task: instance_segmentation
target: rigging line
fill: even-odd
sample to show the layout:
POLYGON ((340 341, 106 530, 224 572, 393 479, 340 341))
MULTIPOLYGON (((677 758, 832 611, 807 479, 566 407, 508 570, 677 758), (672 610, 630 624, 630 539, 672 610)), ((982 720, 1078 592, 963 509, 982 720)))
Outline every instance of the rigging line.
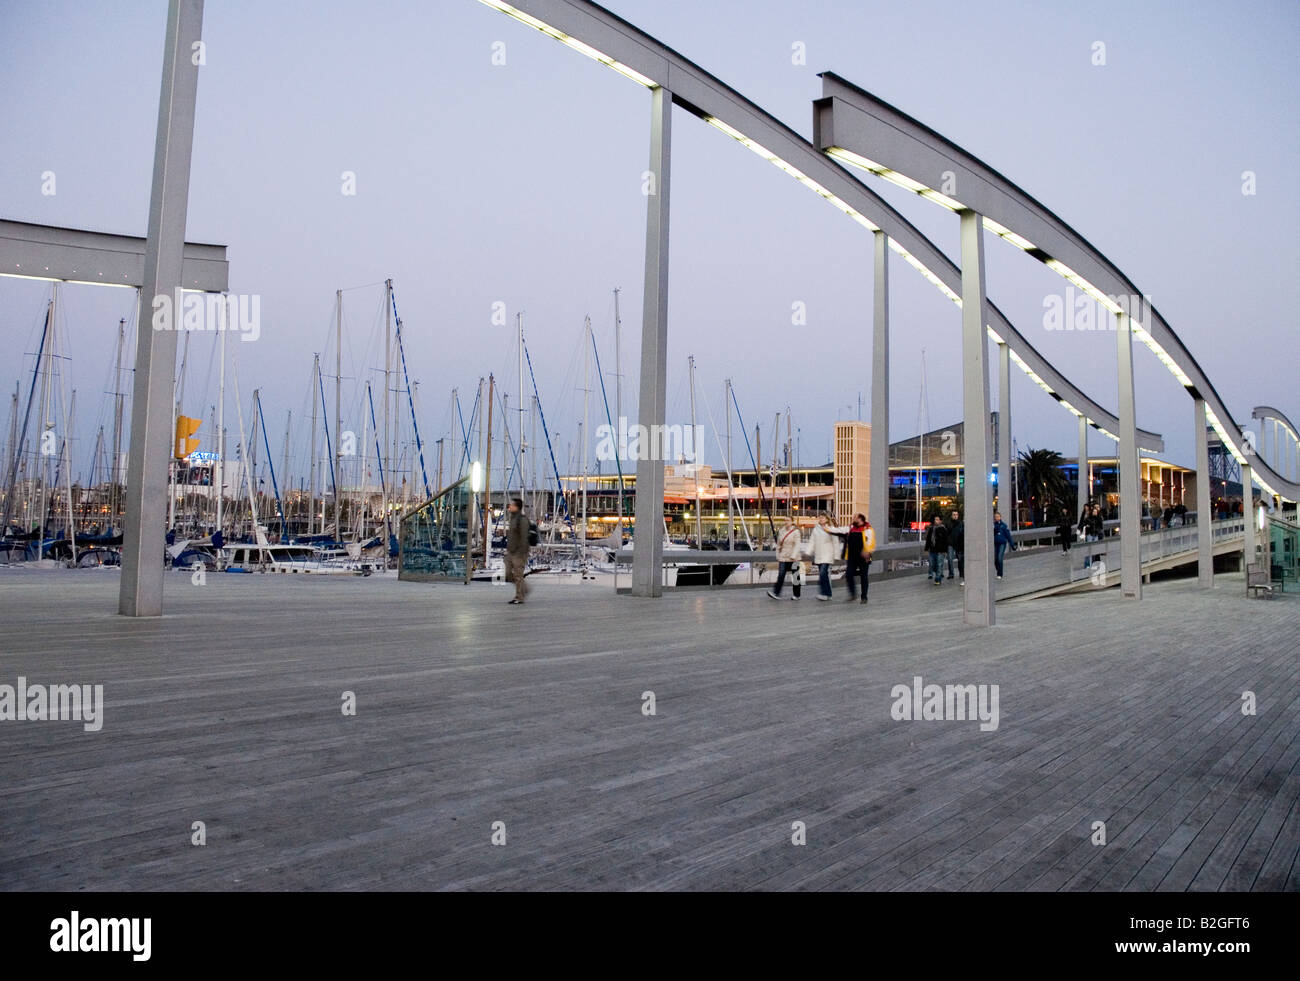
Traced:
POLYGON ((721 443, 716 423, 712 414, 707 395, 702 397, 713 433, 720 454, 724 462, 724 468, 727 472, 729 489, 729 497, 733 502, 741 518, 741 525, 746 541, 753 551, 753 543, 748 531, 747 523, 744 518, 743 502, 734 494, 734 478, 721 443))
MULTIPOLYGON (((331 485, 335 498, 336 508, 339 500, 335 468, 334 455, 331 442, 328 415, 328 410, 321 413, 323 420, 327 455, 329 459, 331 485)), ((317 376, 320 384, 321 404, 325 406, 325 391, 323 385, 323 372, 318 371, 317 376)))
POLYGON ((619 498, 619 517, 621 522, 623 515, 622 507, 626 494, 625 482, 621 465, 621 456, 618 436, 613 424, 602 370, 597 346, 593 334, 591 340, 596 363, 597 376, 600 381, 601 392, 606 412, 607 422, 613 435, 615 455, 615 460, 621 494, 619 498))
POLYGON ((481 385, 471 409, 471 414, 467 429, 462 415, 462 432, 463 438, 462 457, 458 475, 463 475, 468 462, 469 448, 469 434, 473 429, 479 412, 482 392, 481 385))
POLYGON ((281 541, 287 541, 289 533, 283 505, 278 487, 273 456, 269 444, 269 436, 263 413, 260 394, 256 389, 254 393, 267 456, 266 460, 272 481, 273 490, 281 523, 281 541))
POLYGON ((397 311, 395 296, 395 290, 389 289, 389 295, 393 308, 395 327, 395 332, 402 369, 414 432, 426 499, 433 496, 429 484, 424 458, 423 443, 421 438, 412 395, 409 376, 402 337, 402 321, 397 311))
MULTIPOLYGON (((755 479, 758 493, 760 514, 763 513, 764 500, 761 477, 757 461, 755 459, 752 447, 748 438, 748 433, 743 421, 733 385, 731 391, 732 397, 737 413, 742 435, 745 440, 746 447, 754 467, 755 479)), ((775 540, 776 532, 770 509, 766 513, 771 531, 775 540)))
POLYGON ((502 415, 506 422, 505 430, 502 439, 504 450, 510 453, 511 463, 506 480, 506 486, 503 491, 510 487, 519 464, 520 453, 522 448, 517 446, 511 436, 508 425, 508 410, 505 400, 507 394, 498 389, 497 398, 497 403, 501 405, 502 415))
MULTIPOLYGON (((377 450, 377 462, 380 476, 381 486, 381 493, 386 495, 387 491, 384 479, 383 470, 383 461, 382 452, 380 446, 381 441, 377 426, 373 402, 373 396, 372 392, 369 388, 367 389, 369 400, 372 429, 375 435, 375 443, 377 450)), ((389 521, 388 516, 385 514, 385 527, 387 528, 389 521)))
POLYGON ((463 475, 465 460, 464 454, 468 454, 468 432, 465 421, 459 396, 458 388, 454 394, 456 412, 460 422, 463 450, 462 460, 457 472, 458 478, 463 475))
POLYGON ((558 494, 564 514, 565 523, 572 529, 572 522, 565 497, 564 490, 544 414, 529 351, 525 341, 524 346, 524 354, 528 365, 529 373, 537 403, 539 417, 547 443, 548 450, 556 480, 558 494))
POLYGON ((21 457, 26 445, 28 428, 41 357, 44 351, 46 340, 50 325, 50 317, 51 307, 47 306, 45 326, 42 333, 36 360, 36 370, 34 370, 21 430, 18 438, 14 461, 11 471, 6 494, 3 521, 0 525, 0 535, 7 534, 12 515, 14 494, 17 476, 21 465, 21 457))

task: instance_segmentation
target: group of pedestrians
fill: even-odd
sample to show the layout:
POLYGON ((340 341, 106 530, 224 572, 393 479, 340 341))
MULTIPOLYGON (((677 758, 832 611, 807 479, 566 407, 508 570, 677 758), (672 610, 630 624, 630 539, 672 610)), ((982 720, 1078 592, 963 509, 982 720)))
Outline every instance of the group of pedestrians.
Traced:
MULTIPOLYGON (((934 585, 942 585, 945 559, 947 564, 947 579, 954 579, 954 565, 961 585, 965 585, 964 575, 965 528, 959 511, 954 509, 946 521, 936 520, 931 523, 926 532, 924 548, 929 560, 929 578, 934 585)), ((995 511, 993 531, 994 556, 997 578, 1002 580, 1004 573, 1004 557, 1008 547, 1015 551, 1017 547, 1000 512, 995 511)))
MULTIPOLYGON (((787 516, 777 536, 778 575, 774 588, 766 592, 771 599, 780 599, 788 574, 798 582, 801 575, 801 555, 809 553, 818 570, 818 600, 824 602, 833 599, 829 568, 837 556, 846 562, 847 601, 851 602, 859 598, 862 605, 868 602, 869 567, 876 543, 874 530, 863 514, 858 513, 847 526, 832 526, 827 515, 819 515, 806 546, 793 520, 787 516)), ((792 599, 799 599, 801 594, 792 587, 792 599)))
POLYGON ((1187 510, 1184 504, 1180 503, 1176 505, 1165 506, 1162 513, 1158 508, 1147 508, 1151 516, 1153 530, 1159 530, 1163 522, 1163 527, 1168 528, 1181 526, 1185 523, 1187 510))
POLYGON ((948 521, 934 520, 927 530, 925 540, 925 550, 929 558, 929 577, 935 585, 941 585, 943 581, 943 567, 945 558, 947 563, 947 578, 951 580, 954 576, 954 567, 960 577, 960 584, 964 586, 964 526, 958 510, 953 510, 948 521))

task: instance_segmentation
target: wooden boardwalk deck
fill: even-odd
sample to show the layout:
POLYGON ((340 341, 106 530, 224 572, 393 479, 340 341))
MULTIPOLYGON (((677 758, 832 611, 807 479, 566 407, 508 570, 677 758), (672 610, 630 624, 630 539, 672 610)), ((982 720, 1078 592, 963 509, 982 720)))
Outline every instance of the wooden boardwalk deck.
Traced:
POLYGON ((1190 579, 1152 584, 1139 605, 1110 592, 999 606, 999 626, 982 632, 961 626, 959 588, 906 579, 875 585, 871 605, 773 602, 757 591, 681 592, 651 602, 578 585, 539 587, 525 608, 505 605, 509 587, 410 584, 378 579, 209 575, 205 587, 169 574, 166 618, 139 622, 116 617, 116 574, 0 571, 0 682, 104 684, 104 729, 86 733, 78 722, 0 722, 0 889, 654 889, 1297 890, 1300 882, 1300 597, 1249 601, 1237 576, 1205 594, 1190 579), (973 721, 893 721, 890 689, 919 675, 928 683, 999 685, 1000 726, 986 733, 973 721), (207 845, 191 845, 193 821, 206 822, 207 845), (343 691, 356 692, 356 717, 341 714, 343 691), (1091 843, 1093 821, 1105 821, 1107 844, 1091 843), (806 845, 791 844, 794 821, 806 823, 806 845), (1245 690, 1256 693, 1257 715, 1242 714, 1245 690), (644 691, 655 692, 656 715, 642 715, 644 691), (495 821, 505 822, 506 844, 491 844, 495 821))

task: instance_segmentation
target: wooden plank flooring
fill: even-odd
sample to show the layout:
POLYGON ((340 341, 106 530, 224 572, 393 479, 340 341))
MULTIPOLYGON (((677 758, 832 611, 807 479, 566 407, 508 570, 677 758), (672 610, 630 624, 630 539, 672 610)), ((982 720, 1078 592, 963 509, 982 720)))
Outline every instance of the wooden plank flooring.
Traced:
POLYGON ((205 586, 168 574, 165 618, 133 621, 116 616, 116 573, 0 570, 0 684, 104 684, 104 729, 86 733, 78 722, 0 721, 0 889, 581 889, 1298 890, 1300 882, 1300 596, 1249 601, 1238 576, 1223 576, 1208 594, 1187 579, 1154 583, 1137 604, 1111 591, 998 606, 998 626, 979 631, 961 625, 960 588, 910 578, 875 584, 870 604, 770 601, 758 590, 672 593, 657 601, 620 596, 592 584, 538 586, 526 607, 506 606, 510 587, 410 584, 390 579, 209 575, 205 586), (928 683, 999 685, 1000 727, 987 733, 974 721, 893 721, 890 689, 919 675, 928 683), (207 845, 190 844, 192 821, 206 822, 207 845), (341 715, 343 691, 356 692, 357 716, 341 715), (1107 844, 1091 844, 1092 821, 1105 821, 1107 844), (1244 690, 1256 692, 1257 715, 1241 713, 1244 690), (806 823, 807 845, 790 843, 794 821, 806 823), (641 714, 644 691, 656 694, 656 716, 641 714), (490 843, 495 821, 506 823, 506 845, 490 843))

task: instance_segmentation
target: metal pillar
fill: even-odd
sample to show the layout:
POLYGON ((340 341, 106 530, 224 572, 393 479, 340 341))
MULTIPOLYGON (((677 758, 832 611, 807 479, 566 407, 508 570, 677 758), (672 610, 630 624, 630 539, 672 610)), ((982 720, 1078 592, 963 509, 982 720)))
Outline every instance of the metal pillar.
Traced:
POLYGON ((644 428, 638 456, 635 507, 634 550, 631 595, 656 597, 662 594, 664 471, 661 440, 656 437, 665 422, 666 401, 670 161, 672 96, 665 88, 652 89, 652 101, 649 173, 652 182, 647 187, 647 218, 640 378, 639 423, 644 428))
POLYGON ((1208 422, 1204 400, 1197 397, 1194 401, 1195 465, 1197 476, 1196 494, 1198 569, 1198 583, 1204 587, 1213 587, 1213 535, 1211 506, 1211 483, 1209 475, 1208 422))
MULTIPOLYGON (((139 316, 122 561, 118 613, 129 616, 159 616, 162 611, 168 461, 172 450, 172 388, 177 342, 176 330, 152 330, 152 304, 155 297, 179 298, 189 189, 198 71, 191 50, 201 36, 203 0, 169 0, 143 280, 140 293, 142 309, 139 316)), ((173 309, 171 328, 180 326, 183 311, 173 309)))
POLYGON ((1120 477, 1121 590, 1124 597, 1141 598, 1140 542, 1142 505, 1140 490, 1140 467, 1136 433, 1136 420, 1131 323, 1128 313, 1120 312, 1116 316, 1118 384, 1119 400, 1119 439, 1117 448, 1120 477))
POLYGON ((1078 464, 1076 505, 1073 517, 1076 522, 1082 514, 1083 510, 1091 495, 1090 469, 1088 459, 1088 419, 1081 414, 1078 418, 1078 464))
POLYGON ((982 217, 973 211, 965 210, 960 213, 962 312, 962 348, 964 411, 964 466, 968 478, 965 483, 966 571, 964 598, 964 622, 969 625, 990 626, 995 622, 993 590, 992 507, 989 481, 991 445, 986 327, 987 308, 982 217))
POLYGON ((1244 558, 1244 563, 1252 563, 1257 561, 1257 541, 1253 503, 1252 469, 1249 463, 1241 463, 1242 503, 1244 523, 1244 540, 1243 544, 1244 558))
MULTIPOLYGON (((998 505, 1000 510, 1005 506, 1009 493, 1003 489, 1010 486, 1011 462, 1011 398, 1010 349, 1006 343, 998 343, 999 383, 999 409, 996 459, 997 463, 997 489, 998 505)), ((971 471, 967 469, 968 482, 971 471)), ((1008 514, 1004 512, 1004 519, 1009 518, 1008 514)))
MULTIPOLYGON (((889 363, 888 236, 878 229, 874 234, 874 291, 871 426, 871 450, 869 459, 868 520, 875 530, 877 546, 889 541, 889 363)), ((836 515, 836 522, 845 523, 846 515, 836 515)))

